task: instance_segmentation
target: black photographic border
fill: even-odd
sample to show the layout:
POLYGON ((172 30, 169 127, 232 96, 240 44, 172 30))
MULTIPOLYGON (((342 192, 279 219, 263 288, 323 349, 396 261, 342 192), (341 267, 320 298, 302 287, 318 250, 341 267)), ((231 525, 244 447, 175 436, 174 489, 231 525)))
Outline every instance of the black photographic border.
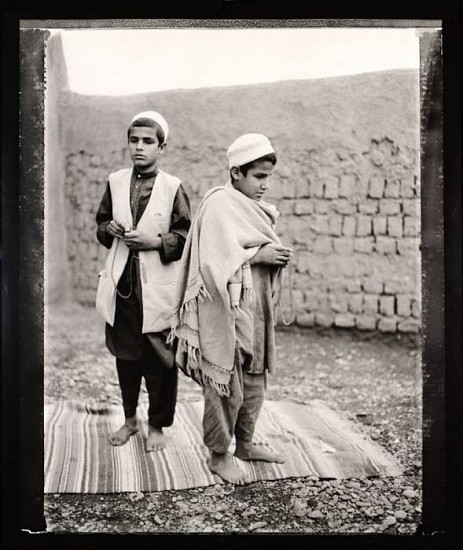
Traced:
POLYGON ((459 531, 462 514, 463 468, 462 464, 463 400, 461 301, 461 216, 462 193, 461 168, 461 8, 458 1, 390 2, 383 6, 335 5, 329 2, 309 7, 295 6, 290 0, 275 6, 268 2, 231 0, 132 8, 125 5, 99 9, 75 6, 40 8, 12 2, 2 3, 2 301, 2 538, 9 545, 36 548, 78 544, 98 548, 108 544, 156 544, 176 548, 183 544, 229 547, 246 543, 270 546, 371 547, 408 547, 412 546, 444 548, 459 531), (423 525, 415 537, 364 535, 232 535, 152 535, 44 534, 43 499, 43 329, 44 324, 43 301, 43 155, 44 31, 27 32, 28 47, 21 50, 28 53, 20 58, 20 20, 76 22, 80 26, 97 19, 112 20, 155 19, 228 19, 319 20, 325 24, 373 25, 377 20, 395 20, 405 26, 426 26, 427 21, 442 21, 442 49, 431 34, 419 40, 430 58, 420 72, 422 92, 421 134, 422 170, 423 353, 425 369, 423 385, 423 525), (21 132, 17 123, 21 108, 21 132))

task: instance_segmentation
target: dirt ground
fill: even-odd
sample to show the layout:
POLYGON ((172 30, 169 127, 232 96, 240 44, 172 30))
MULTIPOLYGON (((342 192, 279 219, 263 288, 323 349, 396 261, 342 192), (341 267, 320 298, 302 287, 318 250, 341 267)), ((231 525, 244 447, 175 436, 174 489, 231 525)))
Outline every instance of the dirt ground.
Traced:
MULTIPOLYGON (((58 533, 86 532, 99 533, 263 533, 352 534, 365 533, 414 534, 419 528, 421 517, 421 352, 419 339, 348 331, 284 329, 277 332, 278 373, 269 377, 266 398, 270 400, 289 399, 303 404, 319 398, 334 409, 345 412, 355 422, 362 422, 362 429, 394 456, 403 467, 403 475, 398 477, 340 480, 321 480, 314 477, 258 482, 245 486, 219 485, 188 490, 102 495, 45 494, 45 514, 48 531, 58 533)), ((46 308, 45 356, 45 400, 68 399, 105 404, 121 404, 114 360, 104 346, 104 324, 93 309, 69 303, 46 308)), ((201 391, 194 382, 180 374, 178 401, 201 400, 201 391)), ((146 400, 146 391, 140 398, 146 400)))

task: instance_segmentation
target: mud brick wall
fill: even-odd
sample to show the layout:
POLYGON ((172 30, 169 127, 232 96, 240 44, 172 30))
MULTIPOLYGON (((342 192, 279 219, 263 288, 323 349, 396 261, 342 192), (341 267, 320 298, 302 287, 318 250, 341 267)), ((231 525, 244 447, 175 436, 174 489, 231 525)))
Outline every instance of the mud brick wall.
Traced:
MULTIPOLYGON (((59 141, 49 153, 49 158, 62 159, 64 167, 62 179, 54 177, 51 193, 62 194, 66 221, 62 231, 65 236, 69 292, 73 298, 84 304, 94 305, 98 272, 103 268, 107 250, 97 242, 95 216, 110 172, 131 165, 126 148, 126 124, 136 112, 155 108, 164 114, 170 125, 169 143, 161 161, 161 168, 180 177, 190 196, 193 212, 207 189, 224 183, 228 178, 225 150, 234 138, 248 131, 262 132, 269 137, 277 150, 278 161, 266 200, 275 204, 281 213, 277 229, 283 242, 293 247, 295 255, 290 270, 285 270, 283 300, 288 315, 289 296, 287 286, 291 278, 297 325, 303 327, 337 327, 388 332, 416 332, 420 330, 420 288, 421 282, 420 249, 419 116, 418 74, 413 71, 386 71, 379 73, 305 81, 291 81, 272 84, 196 90, 178 90, 122 97, 79 96, 64 88, 59 99, 59 141)), ((53 255, 55 248, 50 243, 49 254, 53 255)))
POLYGON ((272 191, 282 216, 279 223, 279 230, 283 241, 288 243, 296 250, 293 265, 293 297, 297 307, 297 324, 301 326, 331 326, 388 332, 418 332, 420 325, 420 277, 419 260, 420 238, 420 188, 415 166, 415 154, 405 154, 387 137, 380 141, 372 140, 369 151, 360 152, 325 149, 321 151, 299 151, 282 170, 281 179, 272 191), (303 171, 298 159, 305 159, 303 171))
MULTIPOLYGON (((290 149, 274 140, 279 156, 268 200, 276 205, 281 214, 277 230, 282 240, 294 249, 291 279, 297 326, 331 326, 388 332, 416 332, 420 329, 419 262, 420 232, 420 189, 416 166, 416 152, 402 150, 386 137, 380 141, 372 140, 368 151, 352 151, 345 149, 290 149)), ((111 153, 107 159, 83 151, 66 157, 66 192, 68 211, 69 260, 72 266, 72 285, 77 299, 83 303, 93 304, 98 270, 102 268, 107 252, 97 241, 95 235, 95 214, 104 191, 109 172, 127 165, 129 161, 125 148, 111 153)), ((195 178, 183 178, 194 212, 201 197, 207 189, 223 181, 222 167, 206 162, 207 152, 199 154, 192 149, 172 152, 162 167, 171 172, 181 162, 195 178)), ((289 305, 288 281, 290 276, 286 270, 283 301, 287 314, 289 305)), ((216 152, 211 150, 210 158, 217 158, 216 152)))

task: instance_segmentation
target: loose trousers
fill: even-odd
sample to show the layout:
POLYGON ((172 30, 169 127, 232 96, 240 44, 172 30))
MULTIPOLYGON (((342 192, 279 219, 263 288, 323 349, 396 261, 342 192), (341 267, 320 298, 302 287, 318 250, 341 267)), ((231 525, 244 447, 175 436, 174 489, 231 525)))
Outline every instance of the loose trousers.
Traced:
MULTIPOLYGON (((161 345, 162 357, 158 354, 150 341, 146 338, 144 344, 142 358, 138 361, 116 359, 116 363, 121 391, 125 417, 130 418, 134 416, 137 408, 142 379, 144 377, 149 400, 148 421, 152 427, 159 428, 170 426, 173 422, 175 410, 177 393, 178 369, 174 364, 172 351, 172 367, 166 368, 165 354, 167 353, 165 346, 161 345)), ((160 338, 166 338, 162 333, 158 333, 160 338)))
POLYGON ((220 454, 227 452, 233 437, 248 442, 252 441, 256 423, 264 401, 264 374, 252 374, 243 370, 242 366, 235 365, 231 380, 231 397, 222 397, 210 385, 205 385, 203 389, 204 397, 203 436, 204 443, 210 450, 220 454))

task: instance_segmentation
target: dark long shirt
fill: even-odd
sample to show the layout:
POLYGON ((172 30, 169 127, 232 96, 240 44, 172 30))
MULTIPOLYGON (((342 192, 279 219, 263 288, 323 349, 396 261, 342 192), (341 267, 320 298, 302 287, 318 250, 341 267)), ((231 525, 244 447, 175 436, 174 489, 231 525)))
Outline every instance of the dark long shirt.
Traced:
MULTIPOLYGON (((141 360, 144 338, 147 337, 155 347, 160 345, 159 338, 152 334, 142 335, 143 312, 138 258, 138 251, 130 250, 128 260, 117 287, 119 292, 116 299, 116 313, 114 326, 106 325, 106 344, 110 352, 119 359, 132 360, 141 360)), ((159 250, 161 261, 165 263, 180 259, 191 222, 191 217, 189 199, 181 183, 174 199, 170 220, 169 232, 160 235, 163 244, 159 250)), ((134 168, 132 173, 130 185, 130 205, 135 228, 146 208, 156 181, 158 170, 145 174, 141 174, 134 168)), ((106 248, 110 248, 114 238, 106 230, 108 224, 113 219, 111 189, 108 183, 96 215, 97 231, 97 238, 106 248)))

